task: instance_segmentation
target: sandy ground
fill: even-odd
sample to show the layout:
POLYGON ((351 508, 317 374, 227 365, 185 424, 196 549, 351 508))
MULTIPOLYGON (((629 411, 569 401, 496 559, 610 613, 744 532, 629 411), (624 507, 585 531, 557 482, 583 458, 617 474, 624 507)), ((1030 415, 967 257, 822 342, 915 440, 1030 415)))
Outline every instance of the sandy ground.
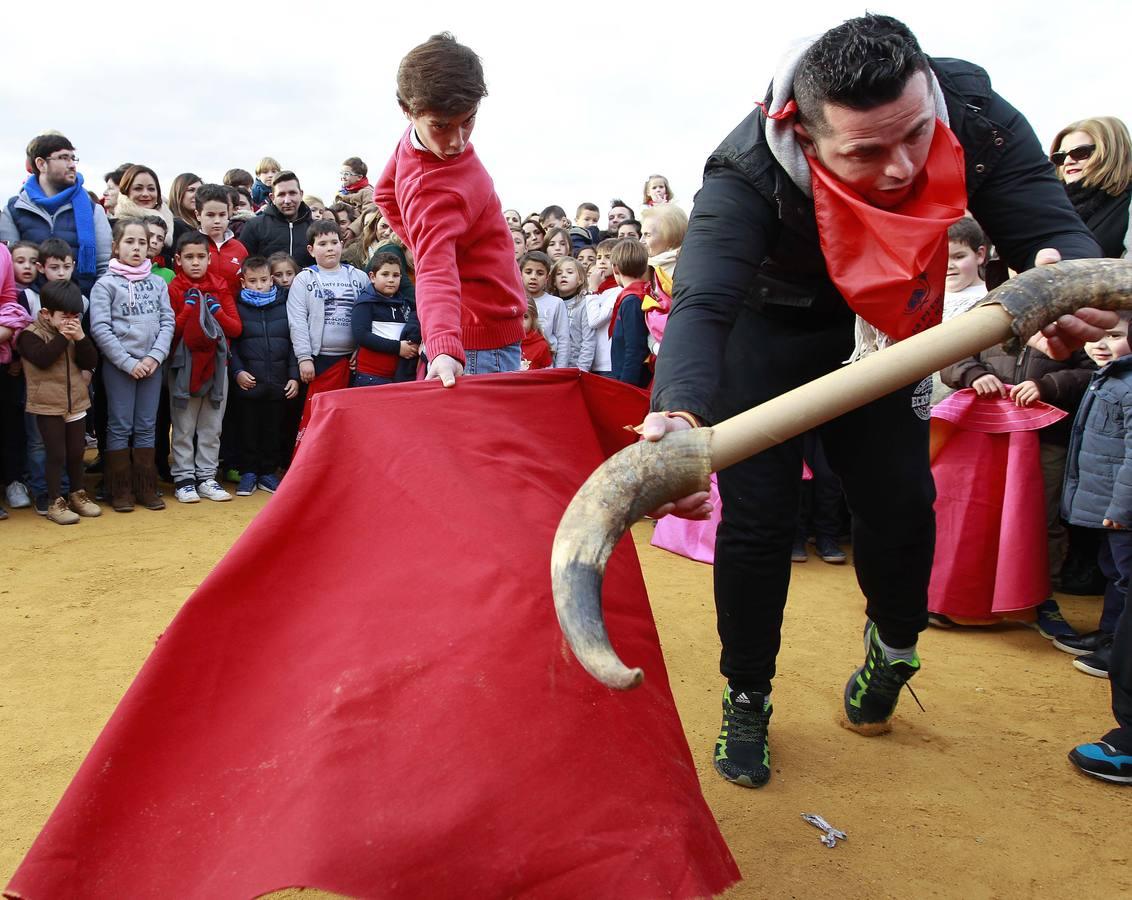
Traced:
MULTIPOLYGON (((862 658, 863 603, 850 566, 834 567, 815 559, 795 567, 771 724, 773 779, 757 792, 727 785, 711 769, 711 750, 719 723, 720 694, 710 568, 649 547, 650 525, 640 524, 634 530, 659 627, 676 698, 706 797, 746 879, 728 897, 945 897, 978 898, 1131 896, 1132 876, 1125 828, 1132 793, 1079 777, 1065 759, 1070 746, 1110 728, 1107 682, 1077 673, 1067 656, 1021 625, 976 631, 928 631, 920 645, 925 668, 914 683, 926 713, 904 695, 892 735, 867 740, 837 726, 843 683, 862 658), (849 835, 849 841, 831 850, 799 815, 816 811, 849 835)), ((179 606, 269 498, 262 493, 226 504, 172 505, 164 514, 140 510, 62 529, 23 509, 0 525, 0 629, 5 647, 0 669, 0 884, 6 883, 153 644, 179 606)), ((1066 616, 1083 628, 1096 623, 1097 601, 1067 599, 1066 616)))

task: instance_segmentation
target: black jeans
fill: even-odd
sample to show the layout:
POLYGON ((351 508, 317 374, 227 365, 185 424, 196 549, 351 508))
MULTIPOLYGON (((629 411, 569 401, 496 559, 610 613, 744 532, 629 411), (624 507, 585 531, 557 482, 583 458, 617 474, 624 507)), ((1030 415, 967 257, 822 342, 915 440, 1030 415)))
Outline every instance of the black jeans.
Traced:
POLYGON ((1109 672, 1113 714, 1119 726, 1107 734, 1104 739, 1123 753, 1132 754, 1132 616, 1127 612, 1132 603, 1132 586, 1126 599, 1124 609, 1117 622, 1111 654, 1109 672))
POLYGON ((1110 634, 1114 633, 1116 625, 1125 605, 1125 600, 1132 578, 1132 532, 1127 531, 1105 530, 1102 537, 1098 557, 1098 564, 1107 581, 1105 586, 1102 610, 1098 627, 1100 631, 1110 634))
POLYGON ((248 399, 240 397, 235 405, 240 431, 240 438, 238 444, 238 457, 241 462, 241 473, 252 473, 258 476, 273 475, 279 466, 279 438, 283 409, 283 398, 273 397, 248 399))
MULTIPOLYGON (((877 624, 882 640, 894 647, 910 647, 927 624, 927 591, 934 551, 934 487, 929 464, 929 435, 926 403, 912 404, 917 385, 911 385, 818 428, 831 469, 839 477, 851 512, 856 575, 867 602, 867 615, 877 624)), ((735 685, 765 693, 773 676, 791 570, 791 548, 796 534, 803 446, 797 437, 718 473, 723 517, 717 536, 714 573, 718 628, 722 644, 721 671, 735 685)), ((721 420, 840 367, 853 350, 853 318, 796 311, 770 315, 744 308, 729 337, 716 411, 721 420)))

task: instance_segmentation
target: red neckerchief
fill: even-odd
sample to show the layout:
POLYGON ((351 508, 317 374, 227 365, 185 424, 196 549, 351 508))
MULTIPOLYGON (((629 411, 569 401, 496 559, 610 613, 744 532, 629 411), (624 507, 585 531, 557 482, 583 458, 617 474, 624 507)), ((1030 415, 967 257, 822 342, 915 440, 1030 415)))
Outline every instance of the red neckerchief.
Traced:
POLYGON ((530 369, 548 368, 552 363, 552 357, 549 344, 541 333, 536 328, 525 334, 521 342, 521 352, 522 358, 528 360, 530 369))
POLYGON ((895 209, 881 209, 870 204, 835 179, 819 162, 808 156, 812 177, 815 210, 820 242, 831 279, 855 313, 897 341, 941 322, 948 250, 947 229, 964 215, 967 201, 963 149, 949 128, 938 119, 929 155, 910 197, 895 209))
POLYGON ((616 299, 612 311, 610 321, 608 328, 608 336, 612 338, 617 319, 622 301, 626 296, 633 295, 643 298, 649 295, 650 283, 642 280, 633 282, 623 288, 616 299))
POLYGON ((367 177, 362 177, 362 178, 350 184, 346 185, 342 188, 342 193, 354 193, 371 185, 367 177))
POLYGON ((596 293, 601 293, 613 287, 617 286, 617 282, 614 276, 610 275, 605 278, 596 289, 596 293))

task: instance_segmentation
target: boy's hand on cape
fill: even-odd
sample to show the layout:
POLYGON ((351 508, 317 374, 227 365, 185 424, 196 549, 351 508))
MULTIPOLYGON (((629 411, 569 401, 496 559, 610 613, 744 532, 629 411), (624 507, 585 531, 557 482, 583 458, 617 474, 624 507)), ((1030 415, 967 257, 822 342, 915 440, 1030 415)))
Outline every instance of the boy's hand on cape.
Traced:
POLYGON ((456 383, 457 378, 464 374, 464 366, 456 359, 445 354, 440 354, 429 361, 428 369, 425 380, 439 379, 444 387, 453 387, 456 383))
POLYGON ((1040 394, 1038 386, 1035 381, 1027 380, 1011 388, 1010 397, 1018 407, 1027 407, 1040 400, 1040 394))
POLYGON ((997 394, 1004 398, 1007 396, 1007 391, 1002 381, 992 374, 989 373, 978 378, 972 382, 971 387, 979 397, 989 397, 997 394))
MULTIPOLYGON (((661 505, 647 515, 653 518, 660 518, 670 514, 690 520, 706 520, 710 518, 713 510, 709 492, 700 491, 661 505)), ((650 441, 661 441, 666 434, 677 431, 690 430, 692 426, 686 419, 678 416, 667 416, 663 413, 655 412, 647 415, 638 430, 643 440, 650 441)))

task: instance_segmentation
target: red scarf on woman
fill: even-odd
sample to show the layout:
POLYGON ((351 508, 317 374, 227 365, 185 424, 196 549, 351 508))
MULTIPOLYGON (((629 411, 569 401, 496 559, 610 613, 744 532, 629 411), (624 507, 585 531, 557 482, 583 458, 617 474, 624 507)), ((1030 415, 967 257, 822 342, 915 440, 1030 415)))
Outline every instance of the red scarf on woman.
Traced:
POLYGON ((817 160, 809 158, 820 243, 831 279, 855 313, 896 341, 941 322, 948 252, 947 229, 964 215, 967 200, 963 150, 950 128, 937 119, 929 155, 908 199, 893 209, 879 209, 836 180, 817 160))

